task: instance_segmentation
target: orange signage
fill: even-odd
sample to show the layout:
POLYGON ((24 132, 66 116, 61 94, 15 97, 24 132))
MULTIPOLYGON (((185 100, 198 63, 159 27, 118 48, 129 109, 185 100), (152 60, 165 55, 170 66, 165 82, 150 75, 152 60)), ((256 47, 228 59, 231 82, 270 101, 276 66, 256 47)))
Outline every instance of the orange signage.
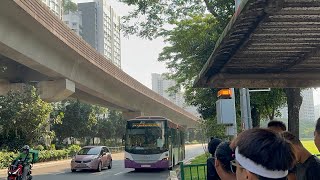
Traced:
POLYGON ((231 97, 232 96, 232 92, 231 89, 222 89, 218 91, 218 97, 231 97))

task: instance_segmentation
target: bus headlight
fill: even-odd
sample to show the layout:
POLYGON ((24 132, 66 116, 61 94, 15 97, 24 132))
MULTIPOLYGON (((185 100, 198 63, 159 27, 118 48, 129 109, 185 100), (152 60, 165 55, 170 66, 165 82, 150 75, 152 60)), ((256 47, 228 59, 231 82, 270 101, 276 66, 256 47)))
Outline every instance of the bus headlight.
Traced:
POLYGON ((163 158, 162 160, 168 161, 168 158, 163 158))

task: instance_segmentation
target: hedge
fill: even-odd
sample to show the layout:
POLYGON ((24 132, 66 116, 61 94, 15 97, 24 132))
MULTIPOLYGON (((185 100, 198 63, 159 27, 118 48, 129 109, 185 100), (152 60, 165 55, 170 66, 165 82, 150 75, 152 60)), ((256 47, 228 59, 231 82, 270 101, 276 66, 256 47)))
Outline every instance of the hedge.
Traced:
POLYGON ((12 152, 0 152, 0 169, 3 169, 8 167, 9 165, 13 160, 13 158, 9 156, 17 157, 17 154, 16 154, 12 152))
MULTIPOLYGON (((37 162, 45 162, 59 160, 66 159, 71 156, 75 154, 76 152, 80 150, 80 146, 74 145, 72 147, 71 145, 68 149, 60 150, 45 150, 39 151, 39 161, 37 162)), ((1 152, 0 150, 0 169, 3 169, 8 167, 14 159, 14 158, 18 156, 18 154, 11 152, 1 152)))

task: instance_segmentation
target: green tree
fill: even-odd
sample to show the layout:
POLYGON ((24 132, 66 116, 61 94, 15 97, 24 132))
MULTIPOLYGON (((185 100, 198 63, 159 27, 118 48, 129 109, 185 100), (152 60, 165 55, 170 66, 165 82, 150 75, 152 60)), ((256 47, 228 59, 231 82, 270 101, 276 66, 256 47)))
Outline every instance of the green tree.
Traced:
POLYGON ((120 139, 122 139, 125 133, 126 126, 126 122, 122 116, 122 113, 118 111, 112 110, 111 110, 108 115, 108 119, 110 120, 111 124, 114 128, 114 139, 115 143, 120 139))
POLYGON ((99 118, 101 114, 105 114, 107 112, 106 108, 101 108, 103 107, 88 104, 82 103, 78 100, 76 101, 67 101, 60 107, 56 113, 63 112, 64 115, 61 121, 56 123, 53 127, 57 137, 61 140, 66 139, 64 138, 72 137, 80 139, 85 138, 93 139, 93 138, 98 136, 99 130, 99 123, 101 118, 99 118))
POLYGON ((124 17, 123 29, 125 33, 130 34, 135 34, 143 38, 153 39, 157 37, 162 34, 163 30, 165 30, 165 25, 175 25, 175 21, 180 20, 188 19, 192 16, 207 13, 209 13, 215 17, 218 22, 221 22, 217 26, 221 33, 228 22, 234 11, 234 0, 217 0, 213 1, 209 0, 183 0, 185 1, 177 0, 119 0, 119 1, 135 7, 135 8, 129 15, 124 17))
POLYGON ((255 114, 254 111, 257 111, 258 115, 258 118, 255 118, 255 116, 252 116, 253 123, 253 127, 259 127, 260 125, 260 120, 263 119, 274 120, 275 117, 280 115, 279 109, 285 105, 286 103, 286 97, 285 93, 283 89, 271 89, 271 91, 267 92, 257 92, 251 93, 251 103, 253 108, 257 108, 252 110, 252 114, 255 114))
POLYGON ((51 104, 42 101, 33 86, 27 86, 20 92, 16 92, 10 91, 6 96, 0 96, 0 124, 2 127, 2 131, 0 137, 1 146, 7 147, 11 149, 15 149, 20 148, 23 144, 27 144, 32 145, 36 144, 42 136, 48 135, 52 134, 51 133, 48 128, 50 121, 49 116, 52 110, 51 104))
MULTIPOLYGON (((214 89, 209 90, 197 89, 192 88, 193 82, 214 49, 215 44, 234 12, 234 0, 190 0, 180 1, 170 0, 166 1, 144 0, 119 0, 127 4, 135 6, 135 8, 128 16, 124 17, 124 25, 123 29, 125 33, 138 35, 143 38, 153 39, 160 36, 164 37, 168 45, 160 55, 159 60, 166 62, 168 68, 170 69, 169 78, 177 81, 176 90, 182 86, 186 91, 186 99, 188 103, 199 107, 200 111, 204 118, 209 116, 214 117, 214 106, 215 98, 214 89)), ((298 136, 299 128, 298 122, 299 116, 299 110, 302 100, 300 94, 295 90, 285 90, 288 102, 289 120, 289 128, 294 134, 298 136)), ((277 105, 273 105, 274 109, 270 109, 269 105, 265 105, 261 106, 259 102, 254 109, 256 113, 254 117, 260 120, 260 115, 272 117, 276 112, 277 105), (261 110, 265 106, 269 110, 261 110)), ((283 97, 280 100, 273 98, 278 102, 282 103, 283 97)), ((263 99, 268 99, 268 94, 262 95, 267 97, 263 99)))
POLYGON ((78 7, 76 3, 72 2, 72 0, 64 0, 62 1, 63 5, 63 9, 65 13, 70 12, 74 12, 78 10, 78 7))
POLYGON ((59 123, 53 126, 53 129, 56 133, 57 137, 59 137, 61 141, 62 140, 69 137, 81 138, 86 134, 88 134, 88 130, 94 123, 95 125, 95 120, 90 119, 91 120, 93 121, 89 122, 89 117, 91 118, 91 110, 89 106, 80 102, 79 100, 76 101, 70 101, 66 102, 65 107, 64 116, 61 121, 61 123, 59 123))
POLYGON ((102 118, 100 119, 99 120, 98 126, 97 137, 99 137, 102 141, 102 143, 103 141, 105 145, 106 144, 106 140, 111 139, 114 137, 115 132, 115 128, 112 123, 108 118, 102 118))
POLYGON ((103 118, 100 117, 104 115, 107 113, 107 109, 96 105, 89 105, 85 107, 91 109, 91 111, 88 117, 87 126, 87 130, 86 136, 92 139, 93 144, 95 144, 94 139, 95 137, 99 137, 99 131, 100 125, 103 119, 103 118))

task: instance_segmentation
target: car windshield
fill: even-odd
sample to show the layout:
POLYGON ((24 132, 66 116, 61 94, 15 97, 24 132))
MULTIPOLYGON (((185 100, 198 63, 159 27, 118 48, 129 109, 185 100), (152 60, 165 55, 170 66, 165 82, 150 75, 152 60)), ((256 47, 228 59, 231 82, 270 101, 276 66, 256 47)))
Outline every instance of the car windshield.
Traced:
POLYGON ((78 155, 97 155, 101 152, 101 148, 99 147, 89 147, 91 148, 87 147, 89 148, 82 148, 78 153, 78 155))

